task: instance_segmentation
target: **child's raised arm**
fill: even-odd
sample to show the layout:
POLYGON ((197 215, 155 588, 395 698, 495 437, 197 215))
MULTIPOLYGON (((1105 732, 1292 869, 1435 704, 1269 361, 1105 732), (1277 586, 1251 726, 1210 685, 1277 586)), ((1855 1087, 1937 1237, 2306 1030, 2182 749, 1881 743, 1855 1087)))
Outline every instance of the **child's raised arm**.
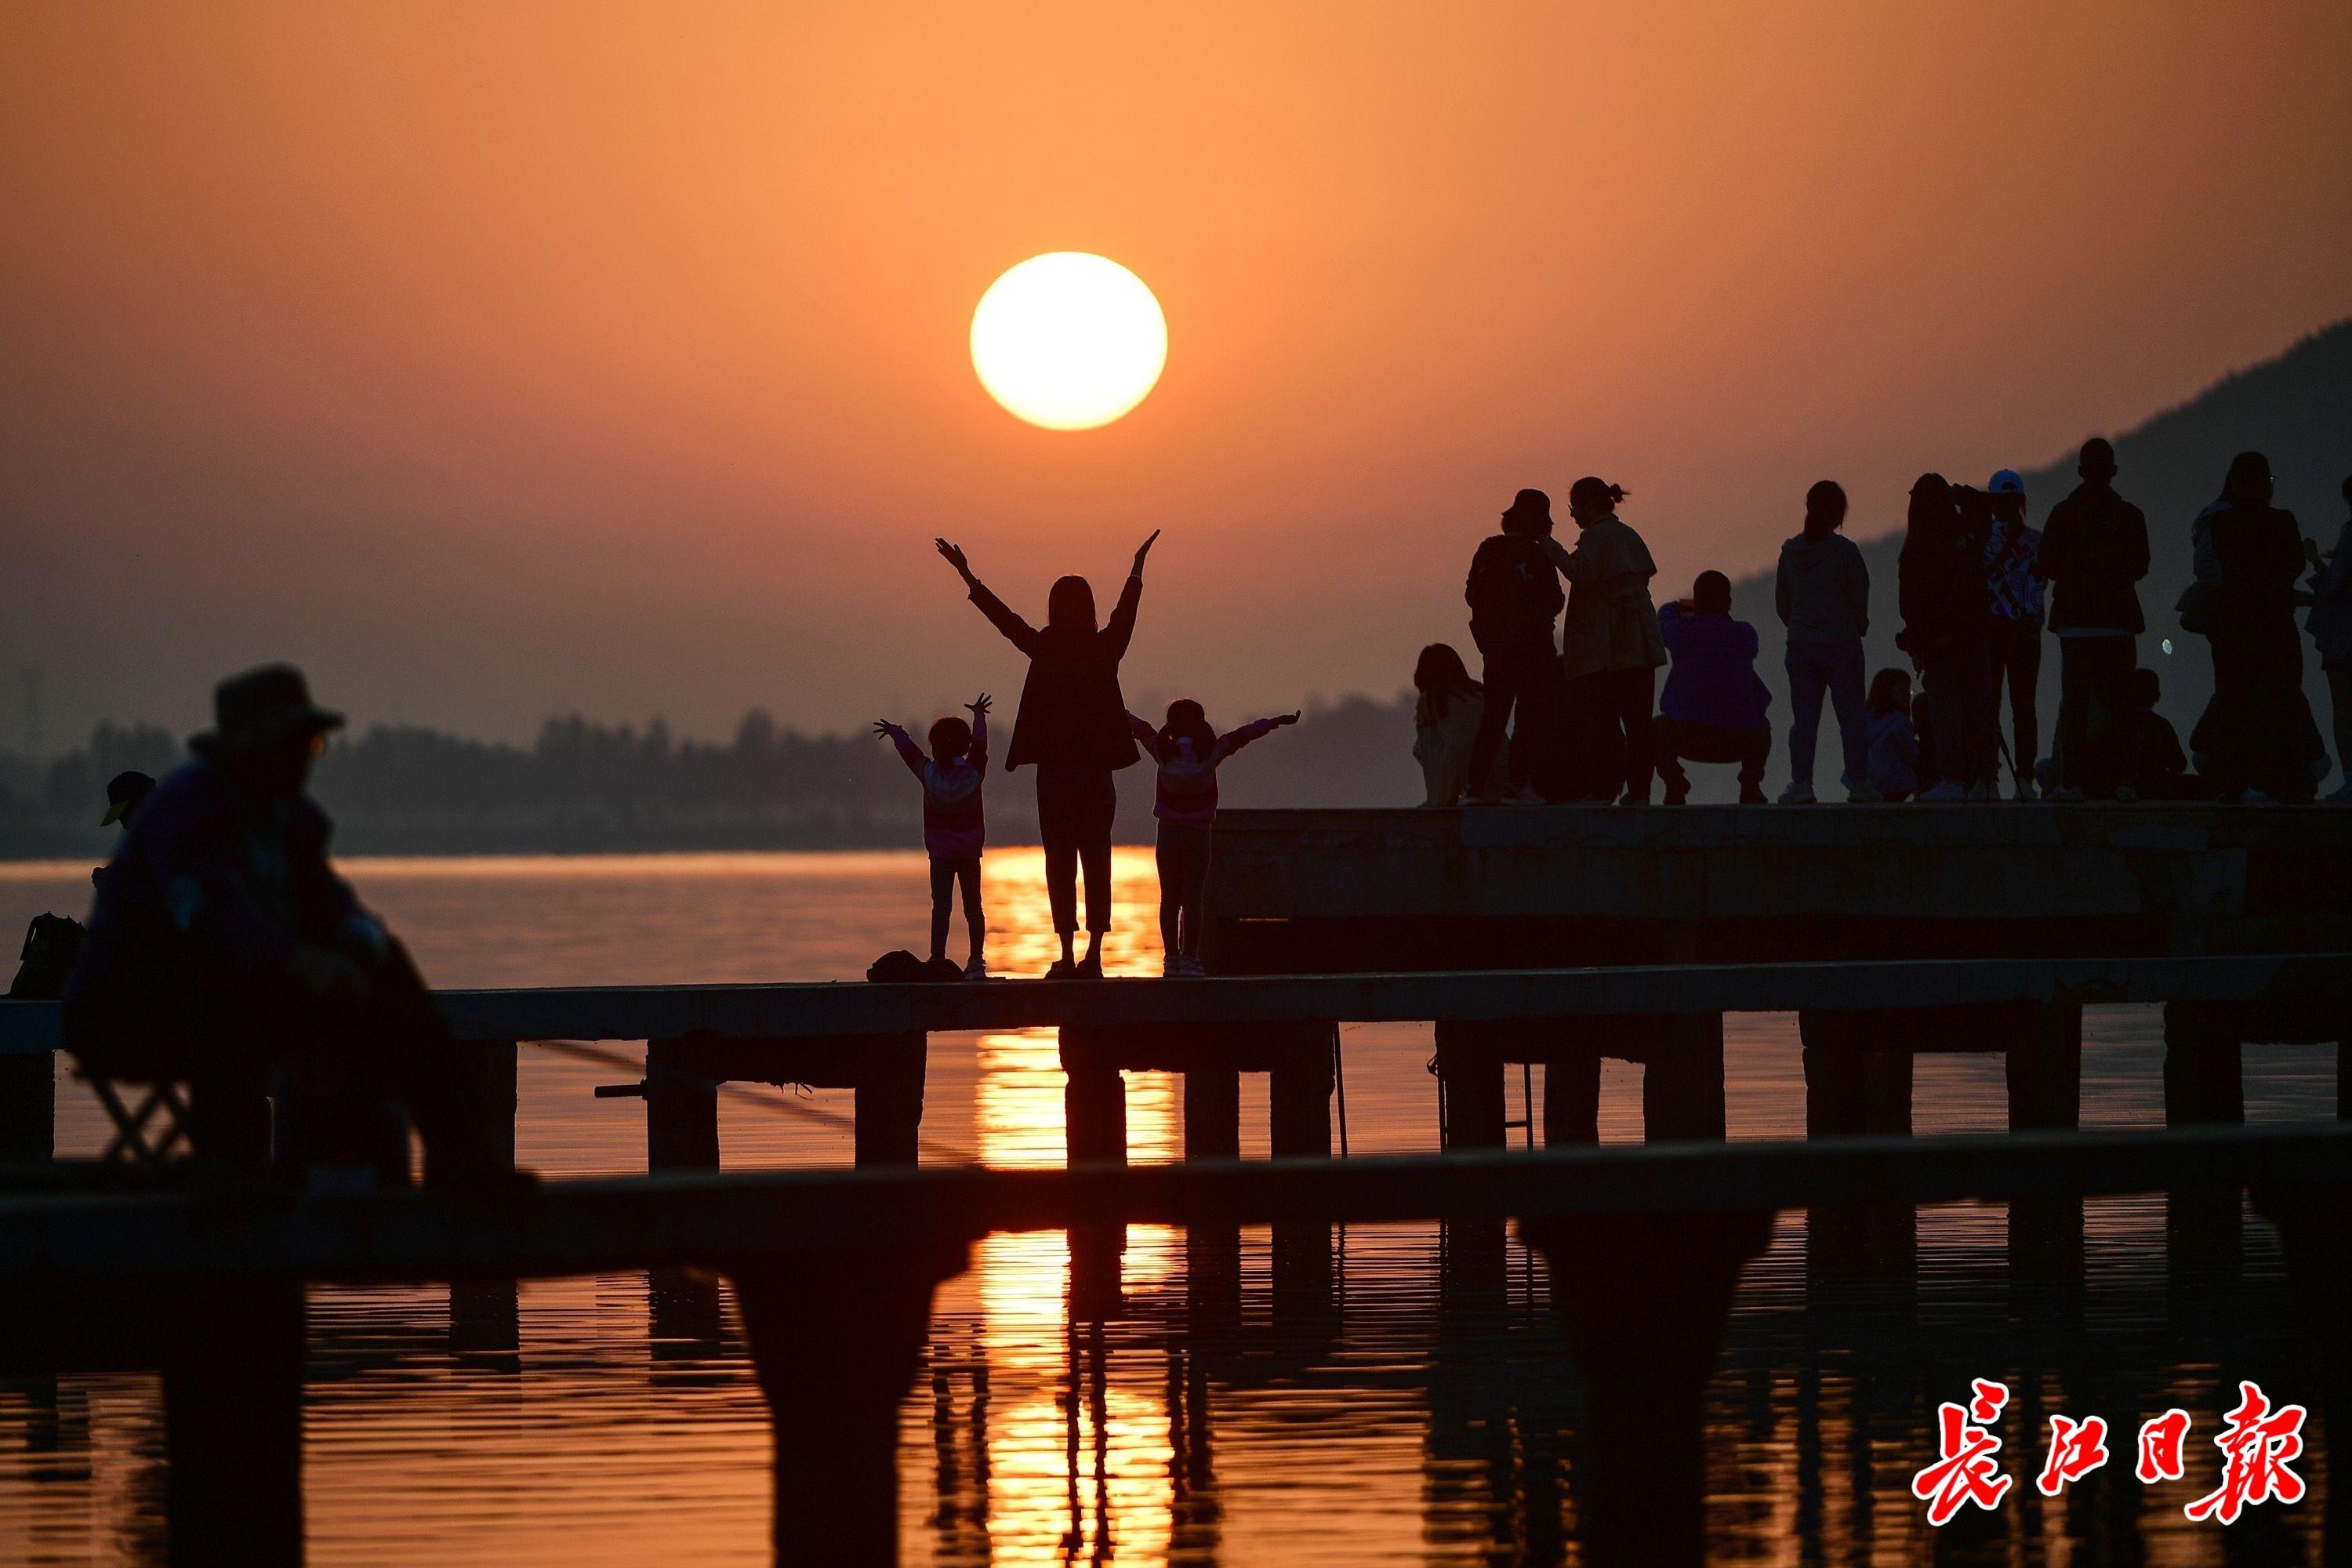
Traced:
POLYGON ((923 773, 925 755, 908 733, 896 723, 884 720, 877 720, 873 726, 873 733, 890 740, 908 768, 919 778, 923 773))
POLYGON ((1221 737, 1213 750, 1214 760, 1221 762, 1251 742, 1279 728, 1297 724, 1301 717, 1298 711, 1272 717, 1248 723, 1221 737))
POLYGON ((977 773, 985 773, 989 760, 987 718, 993 702, 988 694, 982 693, 967 709, 972 715, 972 739, 966 756, 977 773))

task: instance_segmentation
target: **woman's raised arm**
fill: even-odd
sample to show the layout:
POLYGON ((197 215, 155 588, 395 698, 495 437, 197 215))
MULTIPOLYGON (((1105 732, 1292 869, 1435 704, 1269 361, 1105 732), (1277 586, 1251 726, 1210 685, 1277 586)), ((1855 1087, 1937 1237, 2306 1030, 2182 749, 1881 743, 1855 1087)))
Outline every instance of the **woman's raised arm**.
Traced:
POLYGON ((1037 632, 976 578, 961 548, 941 538, 934 540, 937 551, 955 569, 965 584, 971 601, 1002 634, 1024 654, 1034 654, 1038 638, 1037 632))

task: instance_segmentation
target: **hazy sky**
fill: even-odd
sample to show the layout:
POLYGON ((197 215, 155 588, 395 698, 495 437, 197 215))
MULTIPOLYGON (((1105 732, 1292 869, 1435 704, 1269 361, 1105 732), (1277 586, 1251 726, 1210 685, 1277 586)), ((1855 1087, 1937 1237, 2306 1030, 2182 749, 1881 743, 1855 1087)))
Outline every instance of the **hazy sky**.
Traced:
POLYGON ((924 716, 950 693, 1017 690, 1019 668, 928 549, 945 531, 1013 603, 1038 614, 1052 574, 1082 570, 1107 590, 1142 533, 1165 527, 1128 675, 1131 694, 1198 693, 1218 716, 1403 682, 1423 641, 1465 637, 1459 588, 1470 550, 1514 489, 1598 473, 1623 483, 1668 584, 1768 563, 1816 477, 1845 480, 1864 534, 1893 527, 1910 475, 2042 462, 2091 431, 2126 426, 2352 310, 2352 5, 2313 4, 1391 5, 1185 4, 110 5, 14 0, 0 16, 0 645, 10 679, 0 743, 23 743, 16 672, 41 666, 52 747, 106 715, 194 726, 216 673, 268 657, 293 657, 352 715, 520 736, 557 708, 717 733, 753 703, 803 725, 924 716), (1101 431, 1052 434, 1015 422, 976 383, 965 335, 979 294, 1013 262, 1065 247, 1113 256, 1152 286, 1170 322, 1165 379, 1134 415, 1101 431))

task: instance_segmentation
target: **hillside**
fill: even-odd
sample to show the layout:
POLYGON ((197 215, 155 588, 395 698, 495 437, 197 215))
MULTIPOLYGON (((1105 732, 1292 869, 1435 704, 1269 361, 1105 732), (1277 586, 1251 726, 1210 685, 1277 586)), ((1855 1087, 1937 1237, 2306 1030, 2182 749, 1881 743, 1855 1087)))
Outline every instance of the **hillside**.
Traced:
MULTIPOLYGON (((2305 535, 2332 549, 2344 518, 2339 485, 2352 469, 2352 321, 2314 333, 2274 360, 2231 375, 2198 396, 2114 438, 2121 469, 2118 490, 2143 509, 2149 521, 2152 569, 2140 592, 2149 630, 2140 640, 2140 660, 2163 673, 2165 710, 2185 738, 2212 690, 2210 662, 2205 640, 2180 634, 2172 607, 2190 576, 2189 529, 2196 513, 2214 499, 2230 458, 2245 448, 2265 451, 2278 478, 2278 503, 2295 513, 2305 535), (2167 637, 2174 646, 2168 658, 2159 646, 2167 637)), ((1775 756, 1767 786, 1776 792, 1788 777, 1784 740, 1789 713, 1771 574, 1768 571, 1734 584, 1735 614, 1757 626, 1766 647, 1759 667, 1774 692, 1775 756)), ((1860 542, 1873 581, 1873 628, 1867 640, 1869 668, 1906 662, 1895 647, 1897 534, 1860 542)), ((2035 524, 2075 483, 2072 448, 2025 474, 2035 524)), ((2057 720, 2059 662, 2054 639, 2045 641, 2040 702, 2045 754, 2057 720)), ((1731 798, 1727 769, 1695 769, 1700 799, 1731 798)), ((2315 658, 2306 660, 2306 687, 2324 733, 2327 728, 2325 685, 2315 658)), ((1832 778, 1833 724, 1827 716, 1818 778, 1832 778)), ((1955 480, 1981 485, 1986 475, 1948 473, 1955 480)))

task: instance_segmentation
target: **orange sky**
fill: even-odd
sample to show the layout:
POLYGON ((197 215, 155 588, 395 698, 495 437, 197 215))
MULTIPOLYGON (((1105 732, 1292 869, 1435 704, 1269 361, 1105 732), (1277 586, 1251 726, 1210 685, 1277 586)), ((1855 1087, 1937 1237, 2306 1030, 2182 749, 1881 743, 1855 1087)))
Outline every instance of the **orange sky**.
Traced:
POLYGON ((2352 309, 2351 6, 2310 5, 1180 5, 101 6, 24 1, 0 13, 0 658, 44 668, 52 746, 104 715, 194 725, 214 674, 267 656, 295 657, 352 714, 520 735, 558 707, 715 733, 755 702, 804 725, 921 716, 952 692, 1017 689, 1018 669, 927 549, 945 531, 1015 604, 1036 610, 1055 571, 1114 578, 1140 534, 1165 527, 1129 678, 1131 694, 1198 693, 1218 715, 1404 683, 1422 641, 1464 637, 1459 581, 1470 550, 1514 487, 1617 479, 1669 583, 1767 563, 1813 478, 1845 479, 1862 534, 1891 528, 1910 475, 2042 462, 2091 430, 2126 426, 2352 309), (1013 261, 1058 247, 1109 254, 1151 284, 1171 323, 1166 377, 1137 413, 1103 431, 1052 434, 1013 421, 976 384, 964 338, 977 296, 1013 261))

